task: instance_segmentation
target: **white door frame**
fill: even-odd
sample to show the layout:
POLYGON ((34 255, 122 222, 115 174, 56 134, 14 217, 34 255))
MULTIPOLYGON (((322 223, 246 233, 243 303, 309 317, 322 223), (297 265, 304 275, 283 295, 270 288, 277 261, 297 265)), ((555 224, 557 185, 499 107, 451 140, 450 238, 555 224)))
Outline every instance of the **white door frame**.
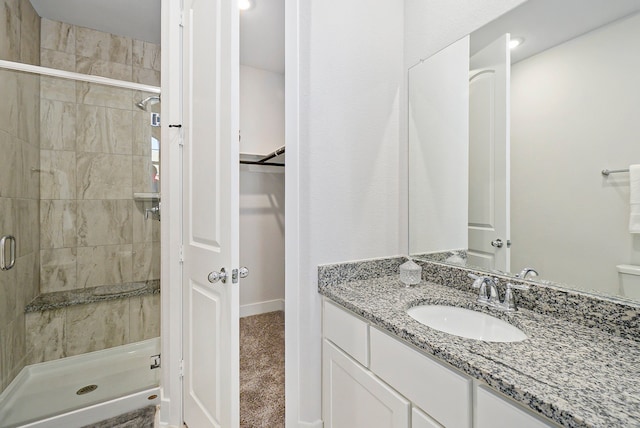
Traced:
POLYGON ((285 184, 285 394, 286 398, 285 421, 287 427, 301 427, 300 418, 299 397, 302 392, 299 379, 300 339, 299 322, 300 288, 308 285, 300 274, 300 237, 299 210, 300 194, 299 147, 300 143, 299 128, 299 87, 300 41, 299 18, 299 0, 285 0, 285 139, 286 149, 285 184))
MULTIPOLYGON (((161 0, 162 14, 162 79, 161 83, 163 103, 162 108, 161 168, 163 221, 161 225, 161 348, 162 356, 160 425, 181 427, 183 418, 182 411, 182 382, 181 378, 182 338, 182 272, 181 257, 182 229, 181 183, 182 165, 180 143, 183 136, 179 128, 169 128, 168 124, 180 124, 182 119, 181 100, 181 0, 161 0)), ((285 49, 286 53, 285 98, 285 139, 287 150, 285 181, 285 258, 286 262, 285 285, 285 334, 286 422, 289 427, 300 426, 298 395, 302 392, 299 383, 299 332, 298 327, 299 309, 299 286, 307 284, 300 278, 298 250, 300 246, 299 219, 299 98, 299 0, 285 0, 285 49)))
POLYGON ((161 64, 161 96, 163 100, 161 107, 161 187, 162 203, 161 242, 161 403, 160 426, 182 426, 182 390, 181 369, 182 347, 182 267, 181 263, 182 221, 181 195, 182 191, 182 168, 181 149, 182 133, 180 128, 169 128, 168 124, 182 124, 182 95, 181 80, 182 68, 181 53, 182 49, 181 28, 181 0, 161 0, 161 47, 162 51, 161 64))

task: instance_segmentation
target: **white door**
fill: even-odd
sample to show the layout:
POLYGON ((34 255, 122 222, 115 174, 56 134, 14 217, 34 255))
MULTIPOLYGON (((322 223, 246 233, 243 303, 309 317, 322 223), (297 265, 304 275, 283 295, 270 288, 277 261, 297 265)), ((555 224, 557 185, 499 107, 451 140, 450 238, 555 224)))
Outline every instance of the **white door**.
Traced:
POLYGON ((510 90, 510 65, 509 34, 505 34, 471 57, 470 62, 469 97, 469 227, 468 262, 473 265, 503 271, 510 271, 510 211, 509 192, 510 168, 509 164, 510 132, 509 106, 510 90))
POLYGON ((183 161, 183 367, 184 371, 183 394, 184 421, 191 428, 225 427, 230 428, 239 426, 239 315, 238 283, 231 278, 232 271, 238 268, 239 255, 238 216, 238 177, 239 171, 238 136, 238 16, 236 1, 210 0, 186 0, 184 4, 183 28, 183 124, 184 138, 183 161), (212 283, 208 278, 214 279, 210 272, 222 273, 224 269, 229 277, 212 283))

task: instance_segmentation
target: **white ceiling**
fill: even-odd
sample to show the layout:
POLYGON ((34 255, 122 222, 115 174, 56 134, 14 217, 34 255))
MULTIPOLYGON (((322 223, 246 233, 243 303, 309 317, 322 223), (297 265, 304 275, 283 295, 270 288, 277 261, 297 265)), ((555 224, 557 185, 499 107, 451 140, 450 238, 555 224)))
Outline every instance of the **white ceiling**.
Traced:
POLYGON ((512 38, 519 37, 524 37, 525 41, 521 46, 511 51, 512 63, 514 63, 621 18, 640 11, 640 0, 530 0, 471 34, 471 51, 472 55, 504 33, 510 33, 512 38))
MULTIPOLYGON (((160 43, 160 0, 31 0, 32 5, 41 17, 155 43, 160 43)), ((255 8, 240 13, 240 63, 246 65, 284 74, 284 0, 254 0, 255 8)))

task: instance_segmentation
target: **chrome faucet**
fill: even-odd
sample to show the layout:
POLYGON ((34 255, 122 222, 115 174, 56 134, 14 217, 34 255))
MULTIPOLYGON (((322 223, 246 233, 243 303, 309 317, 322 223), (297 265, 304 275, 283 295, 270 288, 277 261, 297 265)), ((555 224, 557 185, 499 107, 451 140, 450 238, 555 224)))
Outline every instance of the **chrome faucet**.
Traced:
POLYGON ((475 281, 472 285, 475 288, 479 288, 479 295, 476 301, 481 304, 491 306, 495 306, 500 303, 498 294, 497 289, 498 279, 486 276, 479 276, 472 274, 467 275, 475 281))
POLYGON ((535 269, 528 267, 524 267, 520 273, 516 275, 517 278, 526 279, 529 274, 533 277, 537 277, 539 274, 535 269))
POLYGON ((472 286, 479 289, 479 294, 477 300, 479 304, 495 308, 504 311, 517 311, 517 304, 513 289, 528 290, 529 286, 522 284, 515 284, 507 283, 504 299, 501 303, 497 289, 499 279, 486 276, 480 276, 472 274, 467 275, 474 280, 472 286))

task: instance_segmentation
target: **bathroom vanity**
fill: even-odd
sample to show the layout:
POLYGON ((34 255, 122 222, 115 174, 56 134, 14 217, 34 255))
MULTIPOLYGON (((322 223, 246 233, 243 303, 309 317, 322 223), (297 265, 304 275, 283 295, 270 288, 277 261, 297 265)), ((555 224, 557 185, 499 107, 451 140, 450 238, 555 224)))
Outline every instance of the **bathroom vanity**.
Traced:
POLYGON ((532 284, 530 291, 518 291, 521 309, 508 313, 478 305, 467 274, 474 271, 432 262, 422 262, 424 280, 416 286, 406 288, 398 279, 397 268, 405 259, 395 258, 319 267, 319 291, 325 297, 323 303, 323 419, 326 427, 537 427, 640 426, 640 345, 637 341, 640 305, 532 284), (427 327, 407 314, 408 308, 423 304, 462 307, 494 316, 518 328, 526 334, 526 340, 503 343, 463 338, 427 327))

